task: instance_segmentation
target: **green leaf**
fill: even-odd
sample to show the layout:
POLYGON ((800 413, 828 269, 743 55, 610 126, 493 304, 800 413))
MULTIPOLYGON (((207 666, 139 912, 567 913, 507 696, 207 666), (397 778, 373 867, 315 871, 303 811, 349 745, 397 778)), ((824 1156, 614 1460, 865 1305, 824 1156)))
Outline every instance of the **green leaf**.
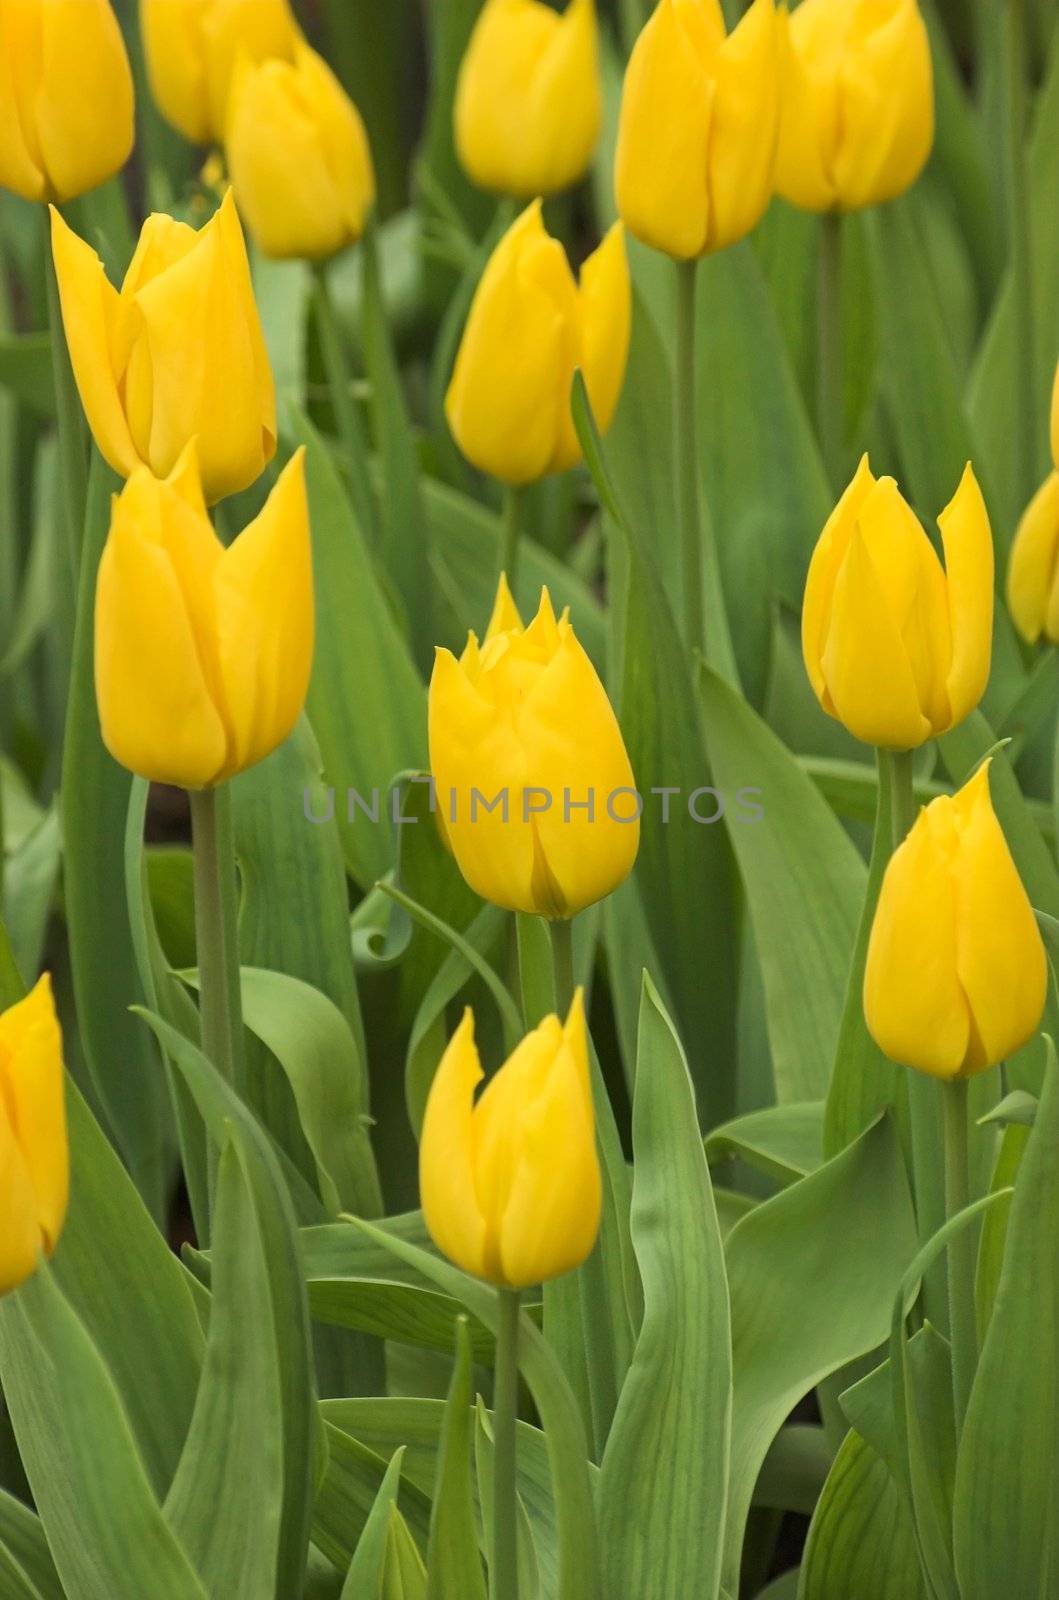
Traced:
POLYGON ((395 1509, 398 1486, 400 1482, 403 1451, 398 1449, 393 1456, 361 1534, 343 1586, 341 1600, 360 1600, 380 1594, 386 1557, 387 1541, 391 1513, 395 1509))
POLYGON ((206 1356, 195 1410, 182 1458, 165 1503, 167 1519, 191 1556, 210 1594, 236 1600, 257 1600, 274 1593, 284 1474, 280 1382, 265 1253, 274 1242, 263 1237, 246 1169, 257 1158, 234 1127, 219 1162, 215 1202, 212 1295, 206 1356))
MULTIPOLYGON (((39 1517, 11 1495, 0 1489, 0 1548, 28 1587, 7 1596, 0 1581, 0 1593, 4 1600, 55 1600, 64 1600, 63 1592, 39 1517)), ((0 1580, 7 1578, 0 1559, 0 1580)))
POLYGON ((883 1119, 819 1170, 758 1206, 734 1226, 726 1245, 732 1312, 734 1405, 725 1584, 735 1593, 746 1517, 758 1472, 776 1434, 798 1401, 822 1379, 877 1346, 887 1335, 895 1287, 915 1250, 915 1224, 899 1142, 890 1119, 883 1119))
POLYGON ((718 677, 703 666, 700 683, 707 746, 716 783, 726 800, 725 823, 743 880, 764 981, 770 1044, 778 1099, 785 1102, 821 1098, 826 1094, 845 1000, 851 952, 855 943, 866 879, 864 866, 849 838, 796 761, 747 704, 718 677), (754 815, 737 798, 747 784, 747 800, 759 805, 764 814, 754 815))
POLYGON ((658 1600, 684 1600, 691 1594, 713 1600, 720 1580, 732 1397, 728 1299, 722 1249, 708 1169, 696 1125, 694 1093, 681 1046, 647 974, 643 977, 639 1050, 633 1114, 634 1168, 631 1231, 645 1291, 643 1323, 618 1404, 603 1460, 599 1496, 600 1539, 605 1593, 649 1593, 658 1600))
POLYGON ((0 334, 0 388, 5 389, 39 418, 48 421, 55 417, 55 393, 52 372, 51 341, 49 333, 0 334))
MULTIPOLYGON (((343 1571, 348 1569, 385 1477, 392 1446, 383 1457, 346 1433, 328 1423, 325 1427, 327 1443, 327 1468, 318 1490, 314 1509, 313 1538, 318 1547, 343 1571)), ((425 1548, 428 1535, 430 1507, 429 1495, 402 1478, 398 1498, 401 1511, 420 1544, 425 1548)))
POLYGON ((716 1128, 706 1137, 705 1150, 711 1165, 738 1157, 784 1186, 814 1171, 822 1162, 823 1102, 791 1102, 748 1113, 716 1128))
MULTIPOLYGON (((479 1395, 475 1409, 474 1446, 478 1497, 483 1528, 490 1529, 493 1523, 494 1449, 493 1418, 479 1395)), ((516 1488, 516 1530, 518 1600, 540 1600, 540 1570, 531 1522, 516 1488)))
MULTIPOLYGON (((990 1207, 983 1218, 979 1242, 975 1289, 979 1345, 983 1344, 992 1313, 1003 1264, 1010 1209, 1010 1199, 990 1207)), ((990 1193, 1015 1187, 1029 1137, 1029 1128, 1032 1124, 1010 1123, 1004 1129, 990 1184, 990 1193)))
POLYGON ((1059 1135, 1059 1077, 1051 1044, 1039 1113, 1023 1157, 1008 1220, 1003 1266, 971 1396, 957 1460, 955 1507, 955 1561, 963 1600, 990 1600, 1002 1593, 1043 1600, 1054 1593, 1059 1569, 1059 1525, 1056 1518, 1056 1491, 1059 1480, 1059 1269, 1054 1242, 1059 1234, 1059 1168, 1055 1156, 1059 1135))
POLYGON ((910 1515, 904 1499, 884 1462, 855 1431, 849 1433, 840 1447, 810 1525, 803 1556, 798 1600, 901 1600, 929 1600, 922 1581, 910 1515))
POLYGON ((472 1358, 466 1318, 457 1324, 456 1357, 439 1444, 437 1474, 431 1517, 427 1591, 429 1600, 486 1600, 486 1585, 478 1547, 471 1466, 472 1358))

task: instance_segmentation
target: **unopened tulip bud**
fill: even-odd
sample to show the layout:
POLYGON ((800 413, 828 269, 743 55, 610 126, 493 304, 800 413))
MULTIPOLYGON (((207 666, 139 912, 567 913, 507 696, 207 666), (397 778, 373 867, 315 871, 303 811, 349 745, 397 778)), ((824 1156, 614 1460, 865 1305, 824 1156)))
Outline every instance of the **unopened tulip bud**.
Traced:
POLYGON ((154 100, 165 118, 190 141, 197 143, 219 142, 225 137, 231 83, 238 56, 244 54, 255 63, 273 58, 291 61, 299 31, 287 0, 140 0, 140 20, 149 79, 154 100))
POLYGON ((62 1039, 47 973, 24 999, 0 1014, 0 1215, 0 1295, 17 1287, 35 1271, 40 1258, 50 1256, 58 1243, 67 1210, 69 1180, 62 1039))
POLYGON ((1053 471, 1029 504, 1019 524, 1010 554, 1007 581, 1007 597, 1009 610, 1019 632, 1028 643, 1035 643, 1042 635, 1059 646, 1059 471, 1053 471))

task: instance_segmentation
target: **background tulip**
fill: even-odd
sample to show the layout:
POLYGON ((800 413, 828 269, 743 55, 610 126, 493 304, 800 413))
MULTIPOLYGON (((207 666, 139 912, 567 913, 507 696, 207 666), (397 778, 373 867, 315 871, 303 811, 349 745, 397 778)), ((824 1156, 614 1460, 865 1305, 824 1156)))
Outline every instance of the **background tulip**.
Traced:
POLYGON ((104 741, 117 761, 144 777, 193 789, 214 785, 263 759, 289 735, 303 707, 311 669, 314 625, 310 537, 302 451, 295 455, 280 476, 261 513, 226 550, 215 536, 206 515, 193 443, 164 483, 138 468, 114 503, 110 532, 100 564, 95 611, 95 665, 97 698, 104 741))
POLYGON ((258 477, 276 449, 275 391, 255 300, 241 227, 230 192, 213 218, 199 232, 165 215, 148 217, 119 294, 109 283, 97 254, 52 211, 52 241, 65 329, 78 390, 99 449, 113 468, 126 478, 143 462, 159 477, 171 472, 190 439, 197 436, 203 487, 210 503, 246 487, 258 477))
POLYGON ((358 111, 322 58, 300 41, 295 44, 293 64, 273 58, 256 66, 243 56, 233 79, 226 149, 234 195, 253 238, 265 255, 276 258, 325 259, 359 238, 375 196, 374 177, 366 133, 358 111))
POLYGON ((1007 578, 1007 597, 1010 613, 1021 635, 1030 643, 1034 643, 1043 635, 1054 644, 1059 644, 1059 471, 1053 471, 1035 495, 1020 521, 1011 550, 1007 578))
POLYGON ((624 820, 635 814, 634 779, 618 724, 598 675, 575 635, 566 611, 557 623, 545 588, 535 620, 525 630, 502 578, 493 619, 481 647, 473 632, 459 661, 446 649, 438 649, 430 689, 428 718, 431 769, 446 833, 464 877, 478 893, 499 906, 564 919, 607 895, 623 881, 635 862, 639 839, 639 820, 624 820), (508 791, 507 815, 478 803, 472 818, 473 790, 491 801, 500 790, 508 791), (593 813, 575 806, 593 796, 593 813), (563 799, 569 789, 569 816, 563 799))
POLYGON ((587 170, 600 130, 602 106, 595 0, 571 0, 562 16, 538 0, 488 0, 476 23, 459 75, 454 110, 456 145, 464 169, 480 187, 523 198, 552 193, 575 183, 587 170))
POLYGON ((756 0, 728 38, 719 0, 661 0, 634 46, 625 77, 616 148, 615 191, 618 209, 629 231, 646 243, 678 259, 690 259, 726 247, 746 235, 761 218, 771 198, 780 110, 781 33, 773 0, 756 0))
POLYGON ((812 211, 851 210, 891 199, 905 191, 917 178, 930 154, 934 133, 933 79, 929 39, 916 0, 803 0, 790 17, 788 54, 775 187, 785 199, 812 211))
POLYGON ((865 1020, 878 1045, 894 1060, 941 1078, 966 1077, 1010 1056, 1033 1035, 1040 1022, 1046 994, 1046 958, 1034 914, 991 804, 988 761, 954 797, 941 796, 925 808, 886 869, 870 939, 864 985, 865 1020))
POLYGON ((474 1017, 468 1008, 439 1065, 426 1106, 420 1146, 420 1189, 426 1223, 438 1248, 463 1269, 500 1286, 519 1289, 554 1278, 577 1267, 592 1251, 600 1225, 601 1191, 582 997, 577 991, 564 1027, 553 1014, 527 1035, 476 1101, 475 1094, 483 1075, 474 1035, 474 1017))
POLYGON ((630 283, 622 228, 616 223, 582 267, 578 285, 561 244, 545 232, 539 200, 526 209, 501 240, 486 267, 471 308, 446 399, 446 417, 462 452, 477 466, 510 484, 523 484, 577 464, 581 454, 570 412, 570 395, 575 369, 582 369, 593 411, 601 429, 608 427, 620 395, 627 359, 631 313, 630 283))
POLYGON ((50 1256, 58 1242, 66 1214, 69 1184, 62 1040, 47 973, 25 998, 0 1014, 0 1212, 4 1218, 0 1236, 0 1295, 14 1289, 34 1272, 40 1255, 50 1256))
POLYGON ((134 98, 132 74, 118 23, 108 0, 0 0, 0 185, 29 200, 67 200, 95 187, 120 170, 132 150, 134 138, 134 98))
POLYGON ((229 93, 237 59, 241 52, 257 63, 273 57, 292 61, 299 32, 287 0, 140 0, 141 29, 152 94, 163 115, 193 143, 219 142, 225 136, 229 93))
POLYGON ((978 484, 969 464, 951 501, 938 519, 947 564, 944 570, 920 523, 891 478, 874 479, 866 455, 823 531, 810 563, 802 613, 802 648, 807 672, 822 708, 862 741, 893 749, 910 749, 961 721, 980 700, 989 676, 993 601, 993 551, 989 521, 978 484))

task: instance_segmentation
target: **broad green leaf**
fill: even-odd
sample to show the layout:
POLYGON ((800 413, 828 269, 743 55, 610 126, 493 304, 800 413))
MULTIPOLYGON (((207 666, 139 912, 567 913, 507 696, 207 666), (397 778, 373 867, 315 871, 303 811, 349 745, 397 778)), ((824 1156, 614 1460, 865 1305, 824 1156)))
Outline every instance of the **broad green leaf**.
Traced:
MULTIPOLYGON (((366 1276, 314 1277, 310 1265, 308 1281, 309 1303, 313 1317, 330 1324, 350 1328, 382 1338, 449 1352, 454 1348, 456 1329, 463 1311, 459 1302, 434 1290, 366 1276)), ((476 1361, 492 1365, 494 1343, 490 1334, 476 1321, 471 1334, 476 1361)))
MULTIPOLYGON (((0 1489, 0 1544, 7 1557, 29 1584, 29 1593, 33 1600, 64 1600, 63 1592, 39 1517, 26 1506, 9 1494, 0 1489)), ((3 1567, 0 1561, 0 1595, 4 1595, 4 1600, 15 1600, 3 1594, 3 1567)))
POLYGON ((646 973, 642 989, 640 1036, 633 1115, 634 1172, 630 1229, 643 1283, 643 1323, 621 1393, 602 1464, 599 1499, 600 1545, 605 1593, 649 1593, 658 1600, 683 1600, 691 1593, 709 1600, 718 1593, 723 1545, 732 1395, 728 1300, 723 1254, 707 1164, 697 1129, 694 1092, 681 1046, 646 973))
POLYGON ((803 1555, 798 1600, 903 1600, 929 1600, 922 1581, 911 1520, 906 1503, 885 1464, 857 1433, 850 1431, 839 1450, 812 1520, 803 1555))
POLYGON ((734 1394, 732 1450, 725 1585, 735 1593, 745 1523, 759 1469, 777 1432, 799 1400, 824 1378, 881 1343, 888 1331, 895 1288, 915 1250, 915 1224, 899 1142, 891 1121, 885 1118, 818 1170, 757 1207, 733 1227, 726 1246, 732 1313, 734 1394))
POLYGON ((474 1508, 471 1452, 472 1355, 466 1319, 461 1319, 457 1326, 456 1357, 439 1443, 437 1473, 431 1516, 427 1592, 430 1600, 486 1600, 486 1587, 479 1550, 474 1508))
POLYGON ((992 1600, 1001 1593, 1042 1600, 1054 1593, 1059 1569, 1059 1526, 1056 1519, 1056 1489, 1059 1478, 1059 1271, 1054 1244, 1059 1230, 1059 1169, 1055 1157, 1059 1133, 1059 1081, 1054 1050, 1051 1046, 1039 1112, 1022 1160, 1008 1218, 1003 1264, 961 1439, 957 1462, 954 1522, 956 1568, 963 1600, 992 1600))
POLYGON ((58 815, 54 809, 49 809, 38 824, 4 863, 3 886, 5 919, 20 970, 35 977, 40 970, 48 919, 51 912, 60 865, 61 844, 58 815))
MULTIPOLYGON (((388 1464, 396 1446, 381 1455, 338 1428, 325 1424, 327 1443, 327 1469, 317 1491, 313 1514, 313 1539, 320 1549, 344 1572, 348 1569, 387 1472, 388 1464)), ((403 1478, 400 1483, 399 1502, 401 1512, 424 1549, 429 1535, 430 1495, 403 1478)))
POLYGON ((219 1161, 215 1204, 212 1294, 207 1347, 195 1410, 181 1461, 165 1502, 166 1517, 195 1564, 209 1593, 229 1600, 259 1600, 274 1592, 284 1476, 280 1379, 265 1254, 275 1242, 263 1235, 245 1168, 259 1158, 234 1128, 219 1161))
POLYGON ((865 890, 866 872, 855 848, 800 766, 751 708, 720 678, 703 667, 700 683, 707 747, 716 784, 725 798, 725 824, 744 884, 763 977, 777 1098, 783 1102, 822 1098, 827 1091, 845 999, 850 961, 865 890))
POLYGON ((706 1137, 705 1150, 711 1166, 737 1157, 784 1185, 797 1181, 822 1164, 823 1102, 812 1101, 787 1103, 748 1113, 716 1128, 706 1137))

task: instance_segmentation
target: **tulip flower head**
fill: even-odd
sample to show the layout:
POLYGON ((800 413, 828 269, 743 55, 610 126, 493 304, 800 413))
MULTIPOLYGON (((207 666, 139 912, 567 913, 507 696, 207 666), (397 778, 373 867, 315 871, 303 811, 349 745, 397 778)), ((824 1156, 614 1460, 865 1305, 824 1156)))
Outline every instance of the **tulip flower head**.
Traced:
POLYGON ((427 1102, 420 1144, 420 1189, 425 1221, 438 1248, 462 1269, 501 1287, 520 1289, 560 1276, 581 1264, 592 1251, 600 1226, 601 1192, 582 994, 578 989, 564 1025, 552 1014, 524 1039, 475 1101, 483 1076, 469 1007, 441 1060, 427 1102))
POLYGON ((79 393, 97 445, 112 468, 127 479, 143 463, 159 478, 171 473, 191 438, 199 438, 199 465, 207 500, 211 503, 254 483, 276 450, 276 422, 274 386, 253 291, 242 230, 230 191, 213 217, 199 232, 160 213, 147 218, 120 292, 109 283, 98 255, 52 210, 52 242, 66 336, 79 393))
POLYGON ((525 629, 502 577, 494 614, 481 646, 473 632, 460 659, 439 647, 430 686, 428 713, 430 760, 443 831, 467 882, 484 898, 507 908, 563 920, 612 892, 632 870, 639 844, 639 805, 630 764, 614 712, 592 664, 577 639, 566 611, 557 622, 545 588, 536 617, 525 629))
POLYGON ((454 105, 456 147, 464 169, 479 187, 524 199, 554 193, 577 182, 588 168, 599 134, 602 116, 602 98, 595 0, 571 0, 562 16, 539 0, 487 0, 474 29, 460 69, 454 105))
POLYGON ((788 59, 776 176, 776 191, 793 203, 811 211, 851 210, 890 200, 907 190, 918 177, 930 153, 934 135, 933 78, 929 38, 916 0, 802 0, 790 18, 788 59))
POLYGON ((255 63, 272 58, 293 61, 299 31, 287 0, 140 0, 140 20, 149 79, 154 100, 165 118, 190 141, 201 144, 220 141, 225 137, 230 89, 238 57, 242 53, 255 63))
POLYGON ((0 1295, 17 1287, 35 1271, 41 1256, 50 1256, 58 1243, 67 1210, 69 1179, 62 1040, 47 973, 25 998, 0 1014, 0 1210, 4 1216, 0 1237, 0 1295))
POLYGON ((104 741, 117 762, 151 780, 197 789, 217 784, 265 758, 289 735, 304 705, 312 663, 314 615, 309 524, 302 450, 285 467, 259 516, 226 549, 217 538, 207 517, 193 441, 168 479, 161 481, 139 467, 114 502, 109 536, 100 562, 95 608, 95 669, 97 698, 104 741))
POLYGON ((633 48, 624 82, 616 150, 615 191, 618 210, 629 231, 645 243, 677 259, 691 259, 725 248, 750 233, 766 210, 772 194, 781 97, 782 37, 780 20, 772 0, 755 0, 732 33, 727 35, 720 0, 660 0, 633 48))
POLYGON ((864 983, 865 1020, 874 1039, 891 1059, 943 1079, 966 1078, 1010 1056, 1033 1036, 1040 1023, 1046 995, 1046 958, 1037 922, 990 801, 988 761, 956 795, 939 797, 922 810, 908 836, 894 854, 884 876, 869 942, 864 983))
POLYGON ((108 0, 0 0, 0 185, 31 201, 68 200, 98 186, 121 168, 132 150, 134 139, 134 92, 132 75, 119 24, 108 0))
POLYGON ((573 276, 562 245, 546 233, 537 200, 512 225, 491 256, 474 297, 445 402, 447 420, 460 449, 475 466, 510 484, 524 484, 575 465, 582 457, 569 407, 575 370, 582 370, 595 419, 603 431, 609 426, 620 396, 628 352, 631 316, 631 294, 623 231, 616 223, 581 268, 580 283, 573 276))
POLYGON ((863 742, 894 749, 911 749, 956 725, 976 706, 987 684, 990 669, 993 595, 993 546, 985 504, 969 464, 955 495, 938 519, 945 556, 944 568, 919 521, 891 478, 874 479, 866 455, 823 531, 810 562, 802 614, 802 649, 808 675, 822 708, 863 742))
POLYGON ((1007 578, 1007 597, 1009 610, 1019 632, 1028 643, 1035 643, 1043 635, 1053 644, 1059 645, 1059 471, 1053 471, 1029 504, 1019 524, 1010 554, 1007 578))
POLYGON ((241 54, 232 83, 226 141, 226 150, 234 195, 253 238, 266 257, 325 260, 359 238, 375 196, 374 174, 366 133, 358 111, 322 58, 299 39, 294 46, 294 62, 274 58, 258 64, 241 54))

